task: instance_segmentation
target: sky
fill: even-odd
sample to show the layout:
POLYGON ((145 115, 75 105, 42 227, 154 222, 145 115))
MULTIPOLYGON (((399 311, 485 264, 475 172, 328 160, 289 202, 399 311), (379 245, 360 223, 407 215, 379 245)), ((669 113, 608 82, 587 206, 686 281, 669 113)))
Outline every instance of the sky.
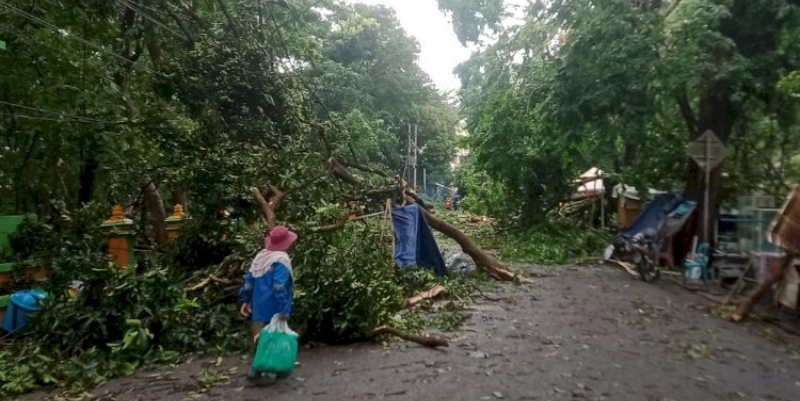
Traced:
MULTIPOLYGON (((456 90, 460 89, 460 81, 453 73, 454 68, 462 62, 467 60, 472 52, 478 48, 473 45, 466 47, 460 43, 450 22, 450 18, 438 9, 437 0, 345 0, 350 3, 360 3, 372 5, 383 5, 394 9, 404 30, 412 36, 416 38, 420 45, 421 51, 418 62, 421 68, 427 72, 438 89, 442 91, 456 90)), ((519 17, 527 4, 528 0, 505 0, 507 10, 519 17)), ((503 21, 504 26, 516 25, 519 21, 510 18, 503 21)), ((489 38, 483 38, 484 43, 488 44, 492 42, 489 38)))
POLYGON ((438 9, 436 0, 347 0, 351 3, 362 3, 372 5, 384 5, 394 9, 403 28, 419 42, 421 49, 419 64, 422 69, 427 72, 439 90, 458 90, 461 82, 453 74, 453 69, 460 63, 468 59, 471 53, 471 49, 461 45, 456 36, 447 16, 438 9))

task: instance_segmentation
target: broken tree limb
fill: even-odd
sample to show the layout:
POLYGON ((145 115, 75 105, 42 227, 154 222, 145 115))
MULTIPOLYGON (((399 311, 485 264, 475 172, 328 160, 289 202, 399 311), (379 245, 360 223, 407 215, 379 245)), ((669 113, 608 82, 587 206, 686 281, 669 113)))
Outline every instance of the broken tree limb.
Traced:
POLYGON ((784 277, 787 270, 793 266, 797 254, 793 252, 788 252, 781 261, 780 265, 775 269, 771 269, 769 276, 748 296, 741 302, 736 310, 731 316, 731 320, 735 322, 739 322, 745 319, 749 314, 757 302, 772 289, 773 285, 779 283, 784 277))
POLYGON ((413 199, 415 204, 416 203, 421 206, 426 210, 429 211, 433 210, 432 206, 427 204, 414 192, 410 190, 406 189, 405 189, 404 193, 409 197, 413 199))
POLYGON ((206 287, 212 283, 212 282, 224 285, 230 285, 234 283, 232 280, 223 279, 218 277, 214 275, 209 275, 208 277, 196 285, 191 287, 186 291, 191 292, 197 291, 206 287))
POLYGON ((261 212, 267 223, 268 228, 271 229, 275 227, 277 223, 277 217, 275 213, 275 210, 278 206, 285 195, 285 193, 273 185, 270 185, 270 197, 268 202, 257 187, 251 187, 251 193, 256 201, 259 205, 261 212))
MULTIPOLYGON (((199 283, 187 289, 190 292, 197 291, 208 286, 212 283, 218 283, 224 285, 229 285, 234 284, 233 280, 220 278, 218 275, 211 274, 199 283)), ((241 264, 244 260, 244 258, 238 254, 234 253, 224 258, 219 267, 219 272, 225 273, 227 269, 237 263, 241 264)))
POLYGON ((420 335, 413 334, 387 326, 381 326, 374 329, 371 334, 373 336, 384 334, 390 334, 407 341, 416 343, 430 348, 443 347, 449 347, 449 338, 439 335, 424 333, 420 335))
POLYGON ((345 225, 350 220, 350 212, 335 222, 335 223, 328 225, 316 227, 311 229, 312 232, 319 233, 331 232, 336 231, 342 229, 345 225))
POLYGON ((360 186, 361 182, 350 173, 338 160, 335 156, 329 156, 326 161, 327 167, 333 172, 335 176, 344 181, 354 186, 360 186))
POLYGON ((621 267, 628 273, 635 277, 639 276, 638 272, 635 269, 631 264, 614 259, 604 259, 604 262, 614 264, 620 267, 621 267))
POLYGON ((428 299, 432 299, 447 291, 445 287, 441 285, 436 285, 428 290, 420 293, 416 295, 405 300, 405 307, 410 307, 424 300, 428 299))

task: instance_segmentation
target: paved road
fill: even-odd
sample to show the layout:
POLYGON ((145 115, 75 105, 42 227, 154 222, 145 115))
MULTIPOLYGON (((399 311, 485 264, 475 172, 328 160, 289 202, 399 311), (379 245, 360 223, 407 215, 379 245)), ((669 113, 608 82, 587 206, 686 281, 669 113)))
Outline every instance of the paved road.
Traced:
POLYGON ((456 337, 456 342, 444 352, 425 349, 412 344, 396 344, 387 348, 375 345, 324 348, 301 352, 301 365, 292 378, 269 387, 248 387, 242 378, 248 363, 240 358, 228 358, 216 367, 208 361, 196 361, 171 371, 142 373, 135 377, 113 381, 94 392, 115 398, 97 398, 104 401, 241 400, 304 400, 323 401, 364 400, 420 401, 437 400, 594 400, 633 401, 800 400, 800 365, 798 339, 788 337, 782 344, 764 337, 760 324, 735 325, 709 313, 709 302, 668 283, 653 285, 640 282, 608 266, 559 269, 556 274, 526 286, 503 285, 494 295, 512 299, 505 302, 479 301, 471 310, 472 317, 456 337), (198 382, 208 383, 221 380, 199 393, 198 382), (199 380, 203 372, 218 372, 199 380))

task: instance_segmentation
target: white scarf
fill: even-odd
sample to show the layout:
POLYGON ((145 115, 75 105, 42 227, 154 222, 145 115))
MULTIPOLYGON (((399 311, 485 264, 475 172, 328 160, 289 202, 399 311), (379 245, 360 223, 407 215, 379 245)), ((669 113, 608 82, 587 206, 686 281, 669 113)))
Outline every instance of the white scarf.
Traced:
POLYGON ((272 270, 274 263, 279 262, 286 266, 290 273, 293 281, 294 279, 293 271, 292 269, 291 260, 286 252, 278 251, 270 251, 266 249, 262 249, 255 257, 250 268, 250 272, 254 278, 259 278, 272 270))

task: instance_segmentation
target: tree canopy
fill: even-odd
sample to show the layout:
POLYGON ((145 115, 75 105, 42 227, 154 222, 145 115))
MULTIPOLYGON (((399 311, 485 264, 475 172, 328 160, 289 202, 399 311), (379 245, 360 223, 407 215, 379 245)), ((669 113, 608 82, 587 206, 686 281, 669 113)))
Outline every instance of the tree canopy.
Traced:
MULTIPOLYGON (((457 33, 461 24, 475 24, 472 33, 495 29, 500 35, 494 43, 483 47, 456 69, 462 80, 461 102, 470 133, 470 142, 477 167, 506 188, 511 199, 521 199, 521 216, 534 221, 571 194, 573 179, 592 166, 602 168, 617 182, 668 189, 685 189, 690 198, 702 202, 703 174, 685 154, 688 143, 710 129, 730 148, 731 156, 712 172, 711 201, 714 206, 733 196, 759 191, 784 195, 788 184, 797 179, 798 125, 797 71, 800 66, 800 10, 794 2, 782 0, 701 0, 647 1, 619 0, 558 0, 530 2, 522 24, 502 29, 474 15, 497 15, 497 6, 468 1, 439 2, 452 11, 457 33)), ((461 39, 476 41, 475 34, 461 39)))
POLYGON ((184 199, 189 195, 192 213, 215 213, 240 201, 249 185, 270 182, 292 188, 322 167, 323 141, 318 128, 323 127, 332 151, 353 163, 372 164, 400 173, 408 123, 419 124, 419 146, 425 150, 420 165, 435 174, 447 174, 457 113, 416 63, 420 46, 401 29, 392 9, 330 1, 205 0, 160 2, 139 0, 65 2, 61 1, 29 2, 11 0, 0 2, 0 36, 8 45, 0 54, 0 93, 2 145, 0 149, 0 210, 13 213, 45 211, 61 201, 67 209, 90 202, 135 204, 149 182, 160 192, 184 199))

